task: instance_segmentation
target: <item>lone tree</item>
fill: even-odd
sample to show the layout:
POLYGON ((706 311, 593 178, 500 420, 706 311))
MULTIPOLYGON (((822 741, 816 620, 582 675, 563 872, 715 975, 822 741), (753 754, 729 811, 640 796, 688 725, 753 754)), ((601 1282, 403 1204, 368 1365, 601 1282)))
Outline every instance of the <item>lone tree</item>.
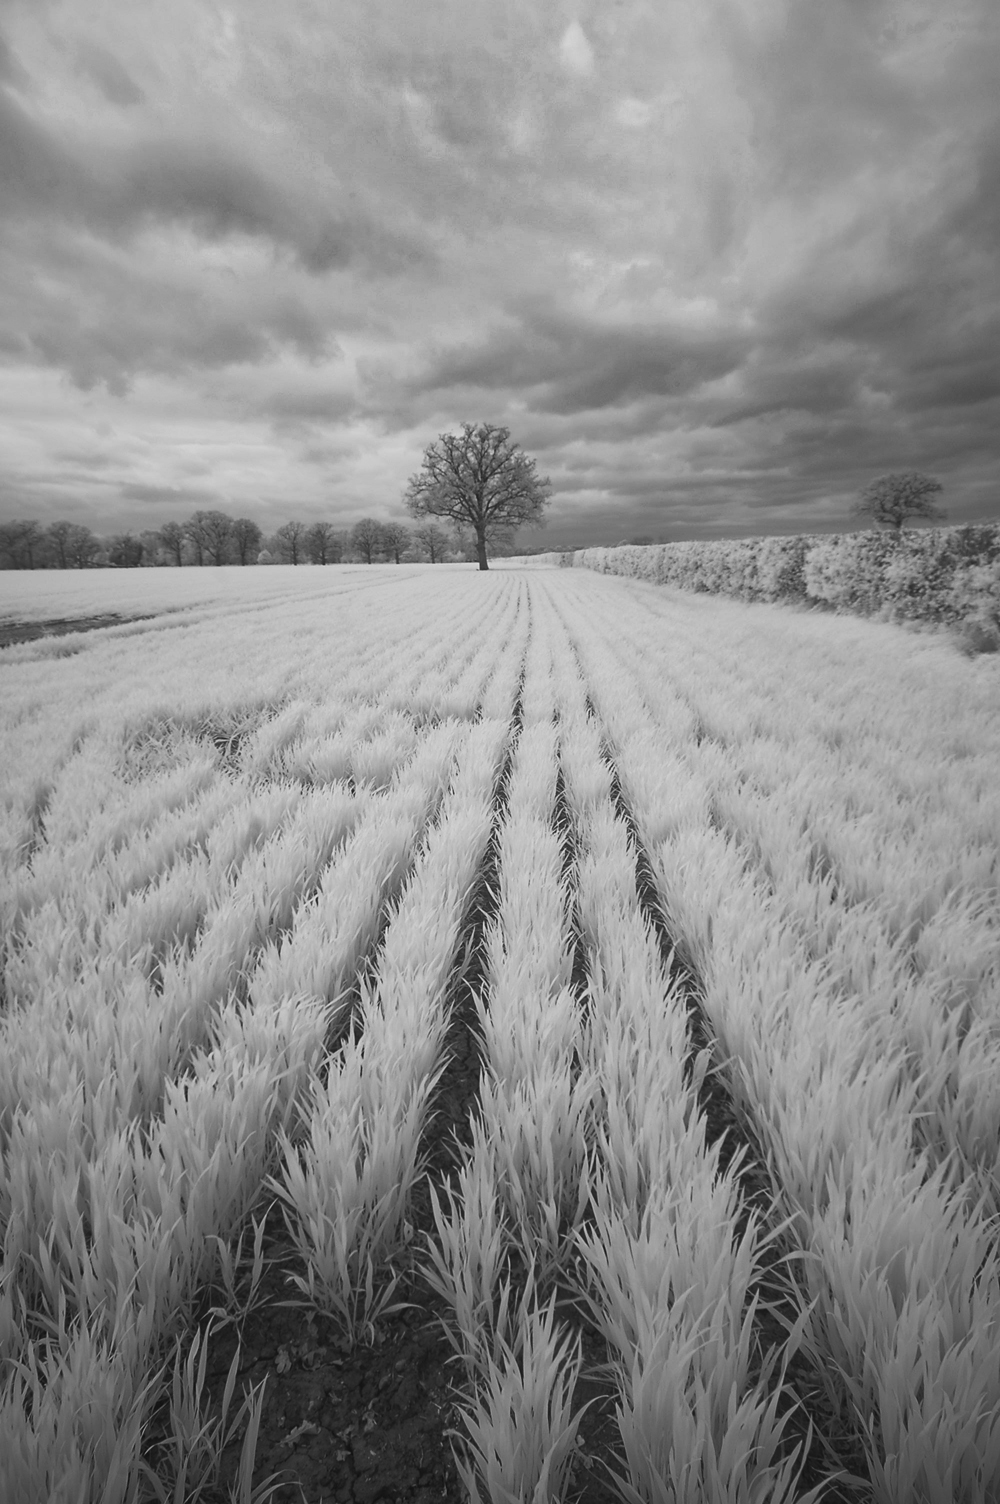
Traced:
POLYGON ((542 525, 542 512, 550 497, 551 487, 548 479, 537 479, 534 460, 529 458, 511 441, 509 429, 484 423, 476 427, 463 423, 461 435, 443 434, 425 450, 421 470, 410 478, 403 497, 409 511, 416 518, 444 517, 460 528, 470 528, 475 537, 479 570, 488 570, 487 543, 494 536, 523 524, 542 525))
POLYGON ((869 517, 878 525, 900 531, 907 520, 914 517, 933 521, 943 519, 944 513, 930 499, 942 490, 942 484, 936 479, 918 472, 886 474, 875 479, 863 491, 851 511, 856 515, 869 517))

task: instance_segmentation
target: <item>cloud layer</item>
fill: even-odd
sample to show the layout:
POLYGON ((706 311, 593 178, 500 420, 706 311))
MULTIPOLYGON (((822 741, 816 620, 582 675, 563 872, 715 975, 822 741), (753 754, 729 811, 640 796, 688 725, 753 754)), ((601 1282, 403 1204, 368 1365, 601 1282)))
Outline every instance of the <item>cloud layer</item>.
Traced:
POLYGON ((379 0, 207 3, 203 0, 5 0, 0 30, 0 513, 72 518, 100 528, 147 527, 205 505, 235 509, 272 528, 283 520, 399 515, 401 491, 427 442, 464 421, 505 422, 554 483, 547 542, 566 543, 824 529, 847 525, 852 495, 880 470, 921 468, 939 476, 954 521, 997 515, 1000 438, 1000 14, 990 0, 736 0, 531 4, 526 0, 379 0))

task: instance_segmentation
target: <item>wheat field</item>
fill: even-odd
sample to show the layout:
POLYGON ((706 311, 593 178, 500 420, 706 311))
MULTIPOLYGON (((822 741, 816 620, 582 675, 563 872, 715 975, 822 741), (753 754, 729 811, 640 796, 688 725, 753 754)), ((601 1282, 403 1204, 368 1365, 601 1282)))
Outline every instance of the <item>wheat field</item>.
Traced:
POLYGON ((186 598, 170 600, 170 573, 72 582, 73 600, 18 603, 21 612, 144 611, 109 629, 22 643, 0 653, 0 916, 0 1502, 263 1498, 277 1486, 254 1472, 265 1395, 249 1385, 238 1408, 236 1359, 217 1424, 201 1407, 210 1310, 238 1324, 266 1285, 264 1221, 285 1239, 281 1286, 354 1353, 371 1344, 405 1296, 432 1301, 452 1360, 455 1484, 470 1500, 541 1503, 578 1497, 586 1380, 609 1385, 616 1431, 599 1486, 626 1504, 839 1498, 984 1504, 1000 1499, 1000 683, 995 662, 962 658, 945 640, 878 623, 730 602, 572 570, 391 567, 184 572, 186 598), (429 1153, 460 1036, 473 1041, 476 1091, 446 1175, 429 1153), (222 1492, 220 1454, 238 1442, 239 1462, 222 1492), (452 1004, 476 951, 470 1009, 452 1004))

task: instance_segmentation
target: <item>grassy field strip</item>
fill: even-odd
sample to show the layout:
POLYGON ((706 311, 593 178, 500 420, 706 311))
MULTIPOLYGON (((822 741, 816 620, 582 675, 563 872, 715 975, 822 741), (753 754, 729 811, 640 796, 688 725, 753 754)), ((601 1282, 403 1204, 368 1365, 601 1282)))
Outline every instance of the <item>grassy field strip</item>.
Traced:
POLYGON ((529 647, 522 698, 524 724, 511 768, 506 815, 500 830, 498 911, 487 940, 489 957, 488 1004, 479 1001, 483 1054, 479 1109, 455 1179, 433 1201, 435 1229, 427 1275, 450 1308, 447 1333, 465 1368, 466 1397, 458 1409, 464 1432, 456 1462, 471 1498, 561 1498, 575 1441, 576 1421, 570 1407, 581 1361, 579 1344, 557 1331, 553 1298, 543 1308, 541 1298, 570 1249, 569 1230, 579 1217, 586 1150, 584 1116, 590 1085, 573 1077, 574 1043, 580 1029, 575 1000, 568 988, 570 965, 566 899, 560 880, 561 847, 552 825, 556 771, 556 747, 547 654, 537 629, 529 647), (515 1304, 511 1255, 516 1249, 525 1276, 522 1294, 515 1304))
MULTIPOLYGON (((974 910, 977 904, 995 902, 997 882, 996 842, 1000 834, 1000 802, 988 757, 967 770, 968 778, 953 777, 941 788, 930 780, 913 792, 887 785, 879 770, 854 759, 855 742, 846 723, 843 744, 834 750, 814 740, 791 738, 785 743, 770 735, 687 743, 687 754, 711 782, 717 814, 724 818, 726 805, 770 800, 771 824, 780 820, 788 829, 787 846, 801 849, 798 862, 836 885, 842 903, 875 902, 884 911, 891 940, 903 935, 930 946, 936 911, 961 899, 974 910)), ((950 931, 959 916, 947 915, 945 924, 950 931)), ((778 852, 774 865, 780 866, 785 852, 778 852)))
POLYGON ((439 650, 437 660, 429 663, 420 682, 403 693, 401 687, 387 693, 387 703, 391 708, 404 711, 418 722, 451 716, 468 720, 477 713, 484 685, 494 673, 498 659, 498 646, 524 629, 519 619, 525 608, 520 590, 513 588, 489 598, 478 612, 467 612, 462 626, 448 636, 439 626, 439 650))
POLYGON ((52 764, 44 776, 18 791, 12 782, 8 787, 11 843, 3 851, 0 894, 5 921, 27 913, 112 862, 138 836, 145 835, 210 791, 217 782, 216 757, 205 747, 179 765, 167 766, 158 779, 136 785, 115 779, 115 738, 82 740, 72 754, 52 764), (65 827, 52 845, 47 817, 56 794, 66 814, 62 822, 65 827), (68 818, 76 799, 90 818, 68 818))
POLYGON ((305 704, 303 713, 296 715, 296 701, 282 713, 288 718, 290 735, 282 734, 281 715, 255 732, 252 747, 239 746, 237 767, 244 776, 296 779, 307 785, 345 779, 376 788, 387 787, 395 769, 416 745, 417 725, 444 716, 471 719, 494 661, 488 635, 511 629, 517 612, 516 594, 509 590, 498 619, 496 601, 490 600, 470 624, 470 636, 457 654, 443 645, 437 634, 411 656, 409 678, 400 675, 397 645, 384 646, 351 669, 337 687, 339 700, 305 704))
MULTIPOLYGON (((198 929, 190 912, 192 946, 177 934, 173 948, 163 947, 154 971, 150 940, 129 953, 107 952, 77 974, 27 974, 36 987, 22 996, 12 987, 11 1008, 0 1022, 0 1132, 9 1129, 16 1106, 82 1093, 90 1111, 99 1117, 106 1107, 140 1116, 163 1075, 203 1034, 212 1010, 234 984, 256 948, 288 922, 315 876, 356 821, 365 801, 340 787, 316 791, 295 802, 287 796, 266 797, 254 820, 233 821, 218 844, 233 849, 225 834, 251 837, 240 856, 214 867, 214 885, 192 883, 188 896, 198 907, 198 929)), ((12 983, 19 981, 17 967, 11 966, 12 983)), ((213 871, 210 855, 200 865, 213 871)))
MULTIPOLYGON (((891 1046, 905 1044, 908 1071, 919 1090, 914 1110, 916 1142, 925 1147, 934 1165, 956 1155, 963 1174, 989 1196, 993 1212, 1000 1212, 1000 937, 989 889, 951 874, 955 884, 923 925, 919 919, 893 938, 897 921, 885 914, 885 895, 847 904, 840 898, 838 882, 827 873, 817 883, 809 878, 807 844, 795 840, 797 822, 789 818, 780 801, 744 801, 739 793, 715 798, 726 814, 722 827, 749 857, 813 959, 821 958, 824 969, 842 992, 861 1001, 870 1020, 881 1019, 884 1041, 891 1046)), ((911 849, 906 852, 911 878, 910 894, 918 890, 917 875, 932 870, 926 853, 911 849)), ((892 868, 892 853, 879 852, 881 869, 892 868)))
MULTIPOLYGON (((384 567, 343 564, 334 567, 270 566, 265 569, 212 566, 132 570, 106 569, 59 571, 7 572, 0 621, 83 620, 113 611, 122 614, 125 627, 131 614, 167 614, 278 609, 322 597, 335 605, 350 606, 358 601, 391 593, 394 597, 420 595, 426 590, 427 566, 418 564, 384 567)), ((434 567, 434 580, 461 573, 468 575, 468 570, 434 567)))
POLYGON ((998 737, 995 724, 996 664, 965 660, 938 634, 919 635, 898 626, 812 612, 757 609, 707 596, 677 595, 634 584, 625 598, 608 588, 595 592, 570 587, 565 599, 584 600, 596 611, 601 603, 628 600, 631 609, 621 614, 652 641, 677 645, 670 658, 672 680, 703 686, 702 716, 707 734, 746 734, 753 724, 770 725, 778 734, 792 726, 838 746, 845 721, 852 722, 860 756, 874 758, 888 779, 913 772, 932 782, 947 776, 947 757, 972 751, 973 765, 998 737), (761 693, 748 724, 739 685, 753 682, 761 693), (738 681, 736 698, 729 700, 727 679, 738 681), (968 730, 979 732, 969 746, 968 730))
MULTIPOLYGON (((90 988, 85 1004, 70 1015, 61 1031, 55 1019, 42 1057, 28 1055, 33 1040, 25 1038, 26 1069, 12 1083, 31 1093, 4 1105, 11 1125, 4 1148, 0 1203, 0 1223, 4 1230, 3 1279, 10 1273, 29 1299, 40 1293, 53 1318, 61 1309, 61 1295, 84 1318, 100 1308, 108 1292, 96 1294, 92 1283, 99 1269, 107 1282, 115 1240, 128 1239, 129 1216, 152 1210, 134 1184, 145 1141, 152 1143, 177 1116, 186 1078, 172 1079, 165 1073, 179 1062, 178 1033, 205 1038, 209 1020, 205 1015, 193 1022, 188 994, 171 1021, 169 1006, 152 994, 117 996, 102 977, 106 991, 90 988)), ((323 793, 327 807, 302 809, 281 847, 262 868, 271 884, 258 884, 251 895, 253 920, 265 932, 275 921, 289 923, 304 889, 356 822, 356 802, 344 790, 323 793)), ((212 1073, 196 1050, 185 1077, 208 1079, 212 1073)), ((161 1250, 169 1244, 170 1217, 160 1231, 161 1250)), ((156 1162, 152 1149, 143 1162, 156 1162)))
POLYGON ((644 1504, 692 1491, 705 1500, 731 1500, 742 1483, 772 1500, 812 1499, 819 1495, 797 1491, 804 1449, 789 1446, 778 1410, 782 1377, 773 1377, 784 1352, 757 1353, 755 1327, 762 1230, 754 1212, 742 1217, 738 1153, 722 1173, 717 1146, 709 1147, 697 1095, 705 1058, 686 1076, 691 1051, 686 1000, 663 969, 659 945, 640 911, 634 853, 612 803, 610 770, 602 759, 601 731, 586 715, 585 689, 571 656, 565 655, 559 668, 563 767, 579 857, 579 911, 588 957, 588 1012, 581 1060, 597 1081, 589 1191, 592 1218, 578 1241, 580 1297, 614 1356, 626 1474, 615 1479, 619 1498, 644 1504))
POLYGON ((557 739, 552 722, 538 722, 523 729, 510 783, 508 812, 500 837, 500 888, 497 918, 487 940, 490 962, 488 1007, 479 1009, 485 1068, 480 1088, 480 1110, 484 1132, 493 1152, 493 1173, 512 1238, 525 1265, 534 1264, 533 1279, 540 1292, 549 1291, 571 1258, 573 1234, 583 1213, 587 1110, 594 1083, 576 1069, 581 1023, 577 1001, 569 987, 572 967, 567 894, 561 881, 562 845, 553 825, 557 739))
MULTIPOLYGON (((762 651, 744 638, 709 652, 710 628, 695 636, 692 623, 681 620, 652 642, 639 621, 614 613, 612 601, 589 601, 593 616, 616 629, 609 641, 644 675, 644 694, 661 708, 664 731, 696 767, 713 752, 720 761, 706 770, 714 778, 728 758, 735 775, 767 795, 787 795, 791 812, 819 820, 818 840, 826 835, 860 868, 856 885, 849 872, 837 873, 849 896, 869 897, 863 877, 866 864, 879 867, 880 892, 903 857, 900 901, 913 904, 914 871, 903 850, 891 844, 884 862, 877 861, 880 842, 922 842, 929 868, 916 892, 922 902, 932 874, 937 890, 946 891, 963 877, 972 884, 991 881, 989 865, 953 873, 941 860, 966 861, 984 853, 994 856, 1000 829, 1000 795, 994 775, 1000 751, 994 705, 965 660, 932 656, 921 677, 904 659, 893 677, 889 665, 871 664, 871 642, 863 665, 868 679, 853 698, 843 696, 841 679, 825 685, 820 643, 796 673, 791 665, 806 654, 790 650, 800 617, 784 625, 780 674, 762 651), (649 655, 662 656, 668 672, 649 676, 649 655), (905 724, 907 736, 894 744, 891 733, 895 724, 905 724), (820 710, 815 718, 808 714, 810 690, 820 710), (868 747, 877 748, 877 760, 864 758, 868 747), (955 741, 965 744, 965 755, 955 753, 955 741), (882 690, 876 701, 871 680, 882 690)), ((761 624, 764 637, 778 630, 769 618, 761 624)))
MULTIPOLYGON (((93 1328, 114 1338, 116 1364, 131 1356, 136 1383, 165 1337, 182 1322, 193 1292, 210 1275, 216 1236, 224 1242, 241 1226, 259 1193, 269 1163, 268 1127, 290 1122, 291 1107, 321 1055, 330 1019, 326 998, 279 995, 251 983, 248 1007, 224 1010, 212 1049, 195 1059, 186 1077, 167 1084, 164 1115, 148 1131, 145 1147, 119 1131, 70 1182, 86 1179, 90 1193, 87 1215, 73 1215, 73 1183, 57 1199, 51 1233, 43 1232, 34 1248, 44 1247, 40 1282, 50 1310, 57 1311, 61 1290, 85 1324, 80 1339, 89 1354, 96 1340, 93 1328), (133 1311, 128 1293, 134 1284, 142 1312, 133 1311), (99 1206, 93 1197, 98 1185, 103 1193, 99 1206), (158 1247, 151 1236, 158 1226, 158 1247)), ((20 1438, 10 1436, 18 1456, 34 1456, 44 1478, 54 1459, 38 1449, 39 1427, 52 1422, 55 1405, 65 1410, 67 1381, 48 1353, 43 1403, 47 1408, 20 1438)), ((116 1405, 96 1418, 101 1426, 125 1426, 135 1390, 117 1369, 116 1405)), ((105 1454, 97 1430, 90 1437, 93 1459, 105 1454)), ((431 776, 430 798, 441 781, 441 767, 425 769, 431 776)), ((16 1409, 5 1411, 0 1433, 10 1432, 16 1409)), ((76 1351, 71 1333, 63 1333, 66 1360, 76 1351)), ((58 1454, 70 1437, 49 1437, 58 1454)), ((349 951, 357 952, 357 937, 346 937, 349 951)), ((101 1378, 101 1362, 96 1358, 92 1380, 101 1378)), ((481 762, 482 746, 475 749, 477 767, 481 762)))
POLYGON ((430 1097, 443 1065, 442 1050, 448 1020, 443 1003, 465 907, 489 836, 494 779, 506 748, 507 722, 484 720, 468 730, 441 812, 387 928, 374 982, 362 986, 359 1035, 354 1028, 314 1085, 303 1110, 302 1134, 282 1135, 283 1171, 273 1184, 284 1203, 289 1231, 305 1269, 294 1281, 311 1303, 336 1319, 346 1342, 351 1345, 368 1331, 392 1298, 396 1283, 390 1264, 407 1242, 408 1203, 420 1168, 419 1150, 430 1097))
MULTIPOLYGON (((293 814, 290 798, 252 798, 246 789, 218 789, 208 812, 217 817, 214 824, 201 830, 174 862, 119 898, 115 890, 101 892, 101 881, 82 884, 48 900, 19 925, 12 926, 5 971, 8 1002, 26 1003, 48 988, 73 989, 92 971, 134 970, 160 990, 167 965, 196 949, 210 915, 225 901, 255 848, 293 814)), ((305 796, 318 814, 339 796, 350 796, 344 787, 309 791, 305 796)))
POLYGON ((516 598, 498 621, 491 612, 490 621, 473 623, 472 634, 459 652, 450 654, 439 643, 421 658, 419 676, 411 684, 400 680, 397 660, 389 658, 383 682, 375 682, 367 671, 342 708, 334 712, 322 705, 315 707, 296 740, 280 749, 267 771, 276 778, 295 778, 307 784, 348 778, 375 788, 386 786, 397 765, 414 747, 418 726, 440 719, 472 720, 496 657, 488 639, 480 640, 489 631, 506 635, 516 618, 516 598))
POLYGON ((493 594, 485 602, 463 600, 459 609, 451 612, 445 607, 400 636, 394 634, 382 647, 377 659, 357 661, 340 685, 341 698, 348 704, 366 705, 377 695, 387 712, 402 711, 419 722, 438 712, 439 694, 459 681, 468 700, 474 701, 492 660, 487 650, 492 634, 512 632, 519 610, 516 584, 506 592, 493 594), (409 682, 401 681, 398 671, 401 651, 420 671, 410 676, 409 682))
POLYGON ((170 778, 163 816, 141 824, 135 839, 116 848, 99 837, 84 855, 80 843, 68 851, 69 861, 60 866, 53 850, 39 850, 30 870, 21 866, 4 892, 3 917, 8 967, 34 944, 42 944, 41 934, 56 920, 62 938, 81 947, 97 945, 99 919, 122 906, 179 865, 206 851, 214 829, 245 801, 246 792, 209 774, 186 787, 180 779, 170 778))
POLYGON ((664 766, 662 742, 642 701, 623 692, 620 667, 582 623, 577 634, 594 691, 614 743, 621 776, 656 872, 666 909, 702 980, 705 1006, 729 1066, 729 1080, 767 1154, 776 1193, 789 1213, 799 1255, 796 1286, 804 1321, 804 1344, 832 1403, 865 1447, 876 1500, 950 1497, 986 1503, 997 1475, 1000 1416, 984 1410, 985 1396, 1000 1393, 1000 1277, 994 1225, 946 1165, 933 1172, 912 1150, 916 1090, 907 1073, 904 1050, 887 1051, 858 1002, 840 994, 802 948, 731 842, 697 823, 665 830, 664 817, 644 804, 644 790, 662 787, 665 774, 683 788, 684 764, 664 766))
POLYGON ((466 756, 469 729, 448 721, 428 734, 398 787, 385 797, 371 802, 369 818, 361 822, 339 861, 326 868, 314 899, 300 911, 289 934, 270 942, 259 956, 247 989, 256 1005, 270 998, 275 1005, 288 998, 316 998, 337 1008, 350 1005, 349 988, 376 940, 383 908, 396 897, 412 865, 416 848, 428 823, 437 819, 439 803, 451 778, 454 758, 466 756))
MULTIPOLYGON (((296 1090, 315 1072, 331 1020, 331 1001, 322 991, 304 996, 283 991, 308 959, 310 945, 292 942, 284 972, 279 951, 267 950, 260 977, 251 979, 244 1008, 232 999, 218 1019, 214 1045, 193 1057, 180 1080, 165 1082, 162 1115, 148 1124, 140 1141, 114 1113, 106 1116, 107 1136, 90 1163, 66 1169, 53 1197, 51 1225, 4 1275, 0 1300, 0 1329, 9 1339, 3 1350, 9 1364, 18 1354, 28 1366, 11 1370, 0 1429, 21 1469, 13 1497, 45 1496, 45 1479, 57 1476, 64 1463, 67 1478, 99 1477, 108 1457, 106 1439, 120 1431, 124 1441, 133 1436, 139 1377, 168 1334, 182 1324, 193 1293, 211 1271, 219 1249, 242 1225, 260 1189, 278 1125, 289 1127, 296 1090), (71 1325, 61 1316, 55 1347, 37 1348, 16 1312, 25 1292, 56 1313, 65 1297, 71 1325), (83 1427, 73 1413, 85 1366, 107 1403, 90 1411, 83 1427), (26 1383, 36 1391, 36 1402, 25 1415, 26 1383), (78 1441, 83 1460, 70 1456, 78 1441)), ((292 928, 298 871, 313 888, 320 882, 326 856, 307 846, 294 873, 286 862, 269 872, 266 846, 260 854, 258 879, 272 877, 271 896, 257 916, 257 950, 269 935, 292 928)), ((455 728, 446 726, 428 736, 402 774, 426 785, 417 801, 429 818, 451 764, 455 728)), ((487 691, 507 715, 517 673, 515 636, 510 664, 493 675, 487 691)), ((346 810, 361 806, 341 788, 313 792, 295 823, 308 828, 318 800, 338 799, 346 810)), ((345 966, 359 954, 359 937, 339 933, 345 966)), ((398 855, 383 821, 376 840, 390 845, 390 878, 398 877, 398 855)), ((357 916, 357 928, 370 938, 372 903, 357 916)), ((420 811, 410 811, 411 845, 421 830, 420 811)), ((480 743, 492 733, 486 724, 466 734, 480 743)), ((375 878, 379 902, 384 898, 385 863, 375 878)), ((35 1163, 52 1169, 54 1155, 35 1154, 35 1163)), ((465 853, 469 821, 456 838, 465 853)), ((325 991, 341 988, 327 970, 325 991)), ((260 882, 248 896, 251 905, 261 897, 260 882)), ((473 760, 481 778, 482 745, 473 760)), ((22 1224, 12 1213, 7 1231, 22 1224)))
MULTIPOLYGON (((390 573, 357 564, 321 570, 290 566, 245 569, 208 567, 175 569, 53 571, 11 572, 4 589, 4 602, 0 615, 13 619, 65 618, 99 614, 111 608, 120 611, 164 611, 214 605, 273 604, 315 594, 320 579, 324 591, 339 598, 372 588, 376 576, 390 573)), ((395 586, 397 579, 411 578, 423 571, 405 566, 392 570, 388 583, 395 586)))
MULTIPOLYGON (((255 1003, 298 988, 326 1005, 341 993, 349 967, 361 960, 392 882, 400 883, 426 821, 432 816, 451 766, 457 728, 446 726, 430 734, 398 790, 378 802, 352 796, 343 788, 313 792, 300 798, 293 821, 252 853, 239 878, 229 863, 230 884, 217 895, 199 948, 169 958, 158 989, 140 971, 130 992, 121 969, 98 971, 72 994, 41 993, 41 1002, 6 1016, 0 1122, 11 1134, 7 1149, 13 1154, 19 1135, 14 1129, 18 1103, 33 1102, 32 1152, 37 1156, 45 1147, 37 1139, 37 1111, 46 1100, 70 1113, 67 1129, 49 1149, 76 1142, 83 1155, 95 1142, 96 1121, 111 1116, 122 1124, 155 1111, 166 1079, 211 1032, 213 1012, 249 971, 248 992, 255 1003), (353 902, 333 915, 330 897, 342 899, 348 891, 353 902), (329 861, 360 820, 360 826, 336 861, 329 861), (302 903, 316 883, 320 889, 314 901, 302 903), (277 937, 292 930, 284 945, 277 937)), ((288 808, 288 797, 268 801, 288 808)), ((228 1010, 240 1012, 239 996, 228 1010)))
MULTIPOLYGON (((805 793, 813 784, 801 777, 805 763, 822 781, 816 800, 833 810, 836 824, 867 813, 876 831, 911 833, 915 823, 947 815, 933 831, 936 842, 954 830, 954 848, 961 851, 985 824, 998 828, 1000 800, 994 772, 1000 753, 1000 733, 995 720, 996 689, 970 664, 938 641, 916 639, 899 628, 780 612, 753 611, 732 604, 703 615, 666 606, 653 627, 636 612, 615 614, 614 600, 585 594, 589 608, 600 620, 622 622, 622 637, 663 657, 670 670, 651 682, 688 707, 676 705, 671 724, 695 743, 713 740, 740 757, 771 792, 790 775, 798 775, 805 793)), ((634 604, 648 610, 651 592, 644 591, 634 604)))
MULTIPOLYGON (((618 632, 612 649, 655 715, 658 739, 686 763, 688 791, 735 841, 809 952, 842 993, 864 1006, 870 1048, 904 1049, 908 1071, 919 1092, 913 1110, 916 1138, 936 1166, 952 1156, 994 1212, 1000 1211, 1000 926, 997 922, 1000 820, 992 847, 981 844, 991 832, 959 828, 950 859, 938 837, 956 812, 935 807, 934 822, 905 819, 909 828, 889 843, 875 845, 866 826, 844 819, 829 840, 810 823, 819 801, 803 807, 794 796, 803 774, 765 799, 740 786, 741 744, 694 743, 673 730, 686 719, 671 689, 651 676, 641 648, 626 652, 628 634, 618 632), (872 1030, 881 1022, 881 1042, 876 1046, 872 1030), (829 861, 830 845, 837 846, 837 859, 829 861), (855 875, 861 869, 867 877, 861 885, 855 875), (817 845, 827 860, 817 863, 817 845)), ((852 787, 864 785, 865 770, 858 770, 852 787)))
MULTIPOLYGON (((107 776, 122 754, 119 727, 149 755, 158 753, 158 729, 188 736, 180 751, 196 756, 199 732, 253 729, 245 710, 255 710, 260 721, 264 707, 279 707, 296 697, 321 703, 370 697, 378 682, 391 695, 402 649, 404 662, 418 651, 440 661, 443 643, 465 632, 471 615, 477 630, 484 631, 487 619, 506 614, 494 595, 485 605, 459 591, 459 599, 442 615, 429 612, 427 601, 414 622, 403 610, 385 615, 377 632, 359 632, 355 621, 337 635, 337 651, 331 654, 328 634, 308 652, 274 622, 264 642, 260 630, 228 633, 222 641, 206 638, 138 645, 122 645, 108 662, 109 653, 91 654, 84 663, 19 666, 0 656, 0 674, 5 700, 5 733, 0 753, 6 769, 0 849, 9 863, 33 846, 42 816, 49 839, 64 844, 80 837, 107 806, 150 796, 107 776), (230 707, 228 723, 219 717, 219 706, 230 707), (190 674, 190 663, 198 662, 197 681, 190 674)), ((122 773, 147 771, 134 745, 125 748, 122 773)), ((331 629, 323 599, 310 605, 318 629, 331 629)), ((504 595, 516 596, 514 580, 504 595)), ((127 827, 115 833, 124 840, 127 827)))
MULTIPOLYGON (((202 789, 213 778, 212 766, 194 745, 194 766, 157 784, 122 788, 123 808, 103 808, 98 816, 80 787, 80 758, 50 799, 46 817, 50 845, 35 855, 30 874, 15 870, 9 878, 5 903, 8 934, 18 934, 24 915, 58 894, 60 918, 65 920, 67 904, 85 913, 101 903, 101 889, 120 887, 115 858, 130 869, 126 888, 145 885, 157 875, 156 859, 172 858, 173 852, 159 843, 155 826, 146 845, 155 862, 136 861, 130 831, 156 821, 156 797, 167 811, 194 791, 211 800, 214 793, 202 789), (79 809, 90 807, 91 818, 73 841, 79 827, 59 820, 60 799, 79 822, 79 809), (68 796, 64 791, 67 782, 74 784, 68 796)), ((325 782, 330 773, 384 786, 397 762, 412 749, 415 733, 396 716, 395 734, 372 746, 370 734, 387 720, 377 698, 343 728, 352 741, 335 738, 333 747, 316 737, 299 752, 303 720, 310 708, 296 704, 251 732, 239 710, 221 718, 215 710, 214 742, 235 741, 240 761, 233 774, 291 776, 294 772, 314 783, 317 761, 325 782)), ((184 739, 183 721, 166 714, 125 729, 123 736, 131 752, 138 745, 142 770, 148 773, 164 756, 175 755, 184 739)), ((95 745, 83 760, 86 786, 106 790, 110 781, 103 749, 95 745)), ((393 660, 382 682, 387 695, 399 700, 398 660, 393 660)), ((485 666, 480 652, 476 675, 466 688, 474 693, 480 686, 485 666)), ((129 773, 136 773, 134 755, 128 762, 129 773)), ((438 657, 441 648, 433 643, 430 650, 438 657)), ((369 688, 376 693, 379 686, 369 679, 369 688)), ((320 714, 329 722, 329 708, 320 714)))
POLYGON ((312 589, 301 593, 277 592, 265 601, 230 600, 170 608, 150 615, 148 606, 133 618, 89 629, 84 620, 79 631, 40 636, 4 647, 3 662, 10 664, 43 663, 89 653, 139 639, 161 639, 176 634, 207 632, 215 636, 220 625, 238 622, 250 628, 264 619, 280 621, 283 632, 305 642, 338 626, 331 613, 348 614, 357 595, 368 602, 381 591, 392 594, 394 606, 404 597, 421 590, 417 571, 401 574, 397 582, 382 575, 366 584, 363 580, 349 590, 331 571, 319 576, 312 574, 312 589), (313 608, 321 602, 326 610, 326 621, 321 627, 313 608), (407 589, 415 584, 415 592, 407 589))

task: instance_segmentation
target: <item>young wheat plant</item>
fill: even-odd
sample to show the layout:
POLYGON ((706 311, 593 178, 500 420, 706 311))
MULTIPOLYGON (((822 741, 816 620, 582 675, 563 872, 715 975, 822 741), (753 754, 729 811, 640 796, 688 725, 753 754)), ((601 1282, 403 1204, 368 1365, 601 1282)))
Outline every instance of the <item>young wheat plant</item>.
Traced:
POLYGON ((555 1296, 544 1309, 525 1312, 516 1346, 499 1339, 499 1353, 484 1355, 484 1373, 471 1398, 459 1410, 464 1432, 452 1433, 459 1442, 455 1462, 472 1504, 495 1504, 555 1504, 565 1498, 578 1428, 587 1406, 572 1412, 572 1399, 582 1362, 579 1337, 560 1336, 555 1327, 555 1296))

